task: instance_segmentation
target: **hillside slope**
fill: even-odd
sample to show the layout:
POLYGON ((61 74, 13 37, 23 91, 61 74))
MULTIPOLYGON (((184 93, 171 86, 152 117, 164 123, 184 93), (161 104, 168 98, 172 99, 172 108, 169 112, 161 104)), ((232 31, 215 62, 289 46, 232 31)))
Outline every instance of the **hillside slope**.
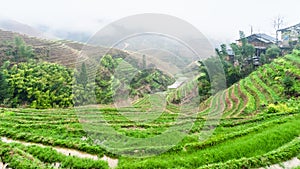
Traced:
POLYGON ((237 83, 229 87, 228 89, 221 91, 200 105, 200 109, 204 111, 199 112, 204 116, 212 109, 215 109, 216 113, 222 113, 223 117, 227 118, 231 118, 253 116, 262 112, 268 105, 282 103, 283 105, 289 99, 298 99, 300 92, 300 66, 298 53, 296 50, 293 54, 285 56, 284 58, 279 58, 275 60, 270 64, 259 67, 256 71, 252 72, 249 76, 241 80, 237 83), (291 88, 292 92, 288 93, 285 82, 286 79, 290 79, 292 84, 291 88))
MULTIPOLYGON (((90 87, 96 81, 98 88, 92 92, 97 93, 97 103, 111 103, 113 91, 110 80, 116 79, 118 85, 124 84, 124 78, 126 79, 134 78, 133 82, 128 83, 125 85, 130 85, 130 89, 125 89, 130 91, 130 97, 141 96, 145 93, 152 93, 158 91, 165 90, 173 81, 172 77, 155 67, 149 67, 149 64, 145 66, 146 70, 141 70, 143 66, 142 56, 139 58, 121 50, 117 49, 90 45, 66 40, 54 41, 47 40, 11 32, 0 30, 0 68, 4 62, 9 60, 13 66, 15 63, 26 62, 33 59, 37 62, 45 61, 59 64, 68 67, 70 72, 70 76, 79 77, 78 72, 80 72, 84 63, 85 63, 86 73, 87 79, 90 87), (118 62, 124 63, 120 65, 127 65, 130 67, 118 68, 122 75, 119 74, 119 79, 113 78, 118 75, 116 68, 120 66, 118 62), (105 56, 109 56, 111 59, 106 60, 105 56), (130 73, 124 74, 121 73, 126 71, 130 73), (102 65, 102 63, 107 62, 106 65, 102 65), (114 62, 115 66, 109 65, 113 63, 114 62)), ((14 100, 19 100, 18 103, 25 103, 26 98, 31 97, 26 95, 24 91, 21 97, 15 96, 12 98, 4 98, 9 101, 14 100)), ((74 89, 76 87, 76 93, 81 96, 84 89, 73 84, 74 89), (82 91, 78 92, 77 88, 82 91)), ((88 104, 93 101, 86 101, 90 94, 86 94, 86 97, 77 102, 81 103, 85 99, 84 104, 88 104)), ((12 74, 9 78, 13 79, 16 72, 10 72, 11 68, 9 66, 6 71, 12 74)), ((10 82, 10 86, 12 90, 17 88, 15 83, 10 82)), ((69 84, 65 84, 69 89, 73 89, 69 82, 69 84)), ((16 76, 22 76, 26 79, 28 75, 21 74, 16 76)), ((35 99, 30 99, 29 106, 34 100, 35 99)), ((35 87, 33 92, 39 92, 35 87)), ((73 93, 68 90, 64 93, 73 93)), ((72 96, 63 96, 65 97, 72 98, 72 96)), ((37 79, 41 79, 41 77, 36 77, 37 79)), ((52 80, 59 77, 51 78, 52 80)), ((39 70, 49 72, 47 70, 39 70)), ((116 86, 112 86, 115 90, 116 86)), ((57 87, 52 87, 50 88, 54 89, 57 87)), ((15 89, 14 93, 18 93, 15 89)), ((23 87, 27 85, 26 82, 23 87)), ((41 93, 45 93, 46 90, 41 93)), ((11 81, 15 80, 7 80, 11 81)))
POLYGON ((180 116, 180 107, 175 104, 169 104, 160 112, 156 119, 149 121, 143 121, 141 114, 158 113, 155 106, 160 105, 164 106, 159 96, 154 97, 150 95, 139 100, 131 107, 116 108, 109 106, 80 107, 76 109, 53 109, 47 110, 25 109, 0 109, 0 136, 25 141, 16 143, 6 142, 7 138, 0 141, 0 154, 1 160, 13 168, 49 168, 57 163, 63 168, 107 168, 108 164, 102 160, 82 159, 57 152, 52 147, 57 146, 81 151, 102 157, 104 155, 119 159, 117 168, 229 168, 256 168, 300 157, 300 106, 299 97, 300 55, 296 50, 293 54, 277 59, 272 63, 259 68, 249 76, 225 90, 219 92, 200 105, 200 111, 194 119, 191 128, 186 134, 182 141, 175 145, 163 147, 164 146, 156 146, 180 136, 178 134, 166 136, 158 143, 151 145, 136 146, 135 138, 140 139, 152 138, 163 134, 171 127, 182 128, 186 122, 184 118, 181 122, 176 119, 180 116), (214 120, 218 113, 222 113, 221 119, 210 137, 201 141, 203 132, 211 130, 214 126, 206 125, 206 120, 214 120), (92 139, 94 135, 109 138, 100 143, 105 146, 98 146, 92 139), (115 155, 108 150, 110 137, 119 149, 114 150, 115 155), (115 131, 131 138, 124 142, 119 136, 111 132, 115 131), (46 147, 31 145, 23 146, 27 143, 40 143, 46 147), (156 155, 142 158, 133 158, 148 154, 156 155), (155 153, 168 149, 164 153, 157 155, 155 153), (288 83, 286 76, 290 78, 291 83, 288 83), (119 154, 125 154, 130 156, 123 156, 119 154))
POLYGON ((101 58, 105 54, 109 54, 115 57, 119 57, 124 58, 128 56, 127 53, 117 49, 110 49, 103 47, 84 45, 81 43, 71 41, 59 40, 61 41, 55 40, 50 40, 33 37, 13 32, 0 30, 0 43, 1 41, 0 48, 1 60, 5 60, 5 54, 4 56, 5 50, 10 46, 6 43, 13 42, 15 37, 20 37, 24 40, 27 45, 32 46, 37 57, 49 62, 61 64, 69 67, 73 67, 77 65, 82 65, 79 62, 88 58, 86 57, 94 57, 101 58), (81 51, 84 46, 84 55, 81 54, 81 51))
MULTIPOLYGON (((283 58, 279 58, 270 64, 262 66, 248 76, 237 83, 209 98, 200 104, 200 111, 187 137, 178 145, 170 151, 161 155, 144 159, 136 159, 124 158, 121 162, 120 168, 138 168, 142 167, 159 168, 171 168, 175 167, 186 168, 254 168, 268 165, 291 159, 299 154, 299 143, 300 130, 295 126, 299 125, 299 117, 300 109, 299 105, 300 83, 300 56, 298 51, 294 51, 294 53, 283 58), (211 125, 204 122, 207 120, 217 121, 220 116, 219 124, 211 137, 203 142, 198 140, 204 131, 213 128, 214 124, 211 125), (292 81, 290 86, 287 90, 286 81, 288 78, 292 81)), ((165 114, 161 116, 170 120, 173 116, 167 112, 176 112, 173 106, 169 105, 165 114)), ((136 106, 151 105, 147 98, 137 101, 136 106)), ((134 131, 130 128, 123 127, 123 129, 129 133, 139 133, 142 131, 134 131)), ((159 127, 161 131, 165 123, 159 127)), ((166 121, 162 119, 157 121, 166 121)))

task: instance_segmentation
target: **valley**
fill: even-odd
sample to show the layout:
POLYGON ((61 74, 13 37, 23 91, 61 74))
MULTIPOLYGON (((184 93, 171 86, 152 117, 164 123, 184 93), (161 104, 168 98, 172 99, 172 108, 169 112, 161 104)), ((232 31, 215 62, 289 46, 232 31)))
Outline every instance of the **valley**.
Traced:
MULTIPOLYGON (((0 168, 24 169, 39 168, 131 168, 263 168, 290 168, 300 166, 300 100, 300 52, 296 47, 283 56, 261 55, 267 59, 258 66, 250 64, 248 55, 242 52, 251 48, 248 42, 241 46, 236 46, 237 59, 233 62, 230 58, 225 45, 221 46, 221 50, 216 50, 217 55, 205 60, 190 61, 191 56, 180 61, 180 57, 163 50, 159 52, 151 49, 136 52, 128 49, 109 48, 65 40, 48 40, 6 31, 0 31, 1 76, 0 81, 1 102, 0 113, 0 168), (224 76, 220 72, 218 60, 221 60, 224 76), (210 73, 206 66, 216 68, 210 73), (226 85, 218 82, 225 80, 226 85)), ((277 47, 271 46, 270 49, 276 53, 277 47)))

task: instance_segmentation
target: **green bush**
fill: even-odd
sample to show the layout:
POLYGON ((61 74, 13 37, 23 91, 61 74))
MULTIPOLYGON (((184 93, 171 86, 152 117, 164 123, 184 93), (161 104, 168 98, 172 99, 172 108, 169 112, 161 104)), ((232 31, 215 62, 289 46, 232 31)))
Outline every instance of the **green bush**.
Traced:
POLYGON ((14 65, 10 68, 4 70, 9 85, 12 90, 12 96, 9 100, 12 107, 15 107, 19 105, 28 105, 33 108, 44 108, 67 107, 72 106, 73 104, 72 86, 73 82, 73 74, 71 70, 63 66, 56 64, 44 62, 40 63, 27 62, 25 63, 21 63, 14 65))
POLYGON ((273 107, 269 107, 267 111, 267 113, 277 113, 279 111, 273 107))
POLYGON ((276 104, 272 104, 268 105, 268 109, 267 112, 270 113, 275 113, 282 112, 289 113, 295 111, 295 109, 293 108, 288 107, 286 104, 283 104, 282 103, 275 105, 276 104))
POLYGON ((276 46, 275 45, 270 47, 266 50, 266 56, 270 58, 275 58, 279 56, 280 54, 280 49, 276 46))
POLYGON ((10 88, 10 87, 7 81, 7 77, 3 74, 2 69, 0 69, 0 104, 5 103, 5 100, 9 99, 11 97, 10 88))

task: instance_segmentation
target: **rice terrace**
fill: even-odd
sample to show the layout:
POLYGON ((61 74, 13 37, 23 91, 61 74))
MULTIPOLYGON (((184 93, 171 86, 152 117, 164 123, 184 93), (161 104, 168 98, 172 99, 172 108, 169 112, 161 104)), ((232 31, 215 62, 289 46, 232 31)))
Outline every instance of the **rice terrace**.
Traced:
POLYGON ((47 28, 32 27, 16 21, 0 19, 0 169, 38 169, 42 168, 95 169, 185 168, 190 169, 239 169, 258 168, 279 169, 283 168, 300 169, 300 24, 281 25, 283 18, 278 16, 274 21, 276 37, 261 31, 257 32, 237 31, 236 41, 217 43, 202 37, 191 36, 194 30, 184 25, 172 28, 169 32, 183 31, 182 39, 165 35, 164 25, 176 23, 176 17, 154 14, 153 16, 161 19, 165 17, 173 21, 159 24, 160 34, 152 34, 147 31, 143 34, 134 34, 142 29, 148 30, 157 29, 148 26, 159 21, 148 19, 152 14, 141 14, 132 16, 141 19, 136 22, 130 17, 116 21, 92 36, 87 36, 81 32, 66 33, 52 32, 58 38, 50 38, 38 33, 47 28), (133 34, 123 39, 118 37, 133 34), (196 56, 197 51, 202 57, 196 56), (119 39, 118 43, 111 43, 119 39), (197 45, 199 49, 193 50, 197 45), (116 23, 125 24, 121 26, 116 23))

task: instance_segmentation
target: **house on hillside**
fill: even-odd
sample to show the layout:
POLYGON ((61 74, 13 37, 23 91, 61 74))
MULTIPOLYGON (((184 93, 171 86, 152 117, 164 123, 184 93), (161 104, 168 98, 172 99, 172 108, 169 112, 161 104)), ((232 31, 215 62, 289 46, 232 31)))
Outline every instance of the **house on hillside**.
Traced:
POLYGON ((228 56, 227 55, 226 60, 231 62, 234 63, 234 55, 235 57, 234 51, 230 48, 228 48, 226 52, 227 52, 228 56))
MULTIPOLYGON (((273 37, 263 33, 256 33, 258 34, 253 34, 249 36, 246 37, 249 44, 252 44, 255 48, 255 54, 256 56, 260 56, 262 53, 265 54, 267 47, 272 46, 270 45, 276 44, 276 38, 273 37)), ((239 45, 241 45, 242 42, 240 38, 239 40, 237 40, 239 45)))
POLYGON ((300 23, 286 28, 281 29, 280 28, 277 32, 281 34, 281 40, 282 40, 280 44, 279 44, 281 48, 289 48, 293 46, 294 45, 296 45, 299 39, 300 31, 300 23))
POLYGON ((177 89, 179 87, 183 84, 184 84, 184 81, 185 83, 188 78, 184 77, 181 77, 177 79, 172 85, 168 86, 168 89, 171 90, 177 89))

